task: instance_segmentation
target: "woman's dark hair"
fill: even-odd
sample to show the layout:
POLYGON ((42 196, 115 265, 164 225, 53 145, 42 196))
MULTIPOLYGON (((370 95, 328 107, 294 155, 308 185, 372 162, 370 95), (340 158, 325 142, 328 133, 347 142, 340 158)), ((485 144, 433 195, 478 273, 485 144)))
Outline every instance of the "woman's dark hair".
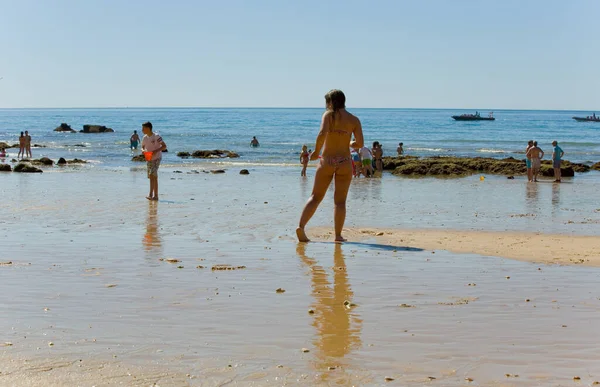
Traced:
POLYGON ((20 136, 23 137, 24 136, 24 132, 22 131, 21 130, 20 136))
POLYGON ((326 104, 331 107, 334 113, 341 109, 345 108, 346 99, 344 93, 340 90, 334 89, 330 91, 325 95, 326 104))

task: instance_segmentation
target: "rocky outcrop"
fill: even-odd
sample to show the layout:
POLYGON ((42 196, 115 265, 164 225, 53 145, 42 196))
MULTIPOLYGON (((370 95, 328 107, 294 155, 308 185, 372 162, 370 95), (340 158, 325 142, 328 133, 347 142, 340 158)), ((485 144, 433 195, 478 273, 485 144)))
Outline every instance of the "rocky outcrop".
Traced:
POLYGON ((75 130, 71 128, 71 126, 66 123, 61 123, 58 127, 54 129, 54 131, 59 132, 76 132, 75 130))
POLYGON ((242 169, 239 173, 239 174, 244 175, 249 175, 249 171, 246 169, 242 169))
POLYGON ((31 160, 30 162, 35 165, 43 165, 50 166, 54 164, 54 161, 46 157, 41 157, 43 158, 31 160))
POLYGON ((28 163, 21 162, 15 166, 13 170, 14 172, 29 173, 40 173, 44 172, 40 169, 35 167, 28 163))
POLYGON ((215 174, 221 174, 225 173, 225 170, 218 169, 216 170, 210 170, 210 173, 215 174))
POLYGON ((131 158, 133 159, 130 160, 137 162, 144 162, 146 161, 144 156, 142 153, 141 155, 137 155, 131 158))
POLYGON ((115 131, 111 128, 107 128, 106 126, 96 125, 83 125, 83 130, 79 131, 82 133, 111 133, 115 131))
POLYGON ((596 162, 598 163, 593 164, 591 167, 592 170, 595 170, 600 171, 600 162, 596 162))
POLYGON ((239 154, 231 151, 225 150, 197 150, 191 153, 187 152, 178 152, 176 156, 183 158, 190 158, 188 157, 205 159, 212 158, 240 158, 239 154))
MULTIPOLYGON (((527 172, 524 160, 518 160, 511 157, 503 159, 481 158, 446 157, 432 157, 428 158, 406 157, 383 157, 384 170, 391 170, 394 175, 419 176, 460 177, 478 173, 506 175, 508 176, 523 175, 527 172)), ((590 167, 584 164, 571 163, 565 160, 561 166, 562 176, 566 177, 570 177, 574 176, 575 172, 586 172, 590 170, 590 167)), ((542 162, 540 174, 544 176, 553 176, 552 162, 549 159, 542 162)))
POLYGON ((57 162, 56 164, 59 165, 63 166, 69 164, 83 164, 87 163, 87 161, 79 159, 66 160, 66 159, 61 157, 57 162))
POLYGON ((0 172, 10 172, 12 171, 12 167, 8 164, 0 164, 0 172))

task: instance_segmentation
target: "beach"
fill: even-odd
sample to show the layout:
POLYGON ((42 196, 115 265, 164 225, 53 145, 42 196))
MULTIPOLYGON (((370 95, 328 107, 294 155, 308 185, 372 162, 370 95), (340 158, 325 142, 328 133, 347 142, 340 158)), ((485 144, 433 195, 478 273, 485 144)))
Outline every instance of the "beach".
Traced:
POLYGON ((333 244, 331 189, 307 229, 311 244, 297 244, 294 232, 302 206, 312 188, 313 168, 301 179, 299 167, 249 166, 250 175, 238 175, 241 166, 220 164, 166 166, 160 170, 161 200, 153 203, 144 199, 148 184, 143 163, 115 169, 84 166, 49 167, 41 174, 3 173, 0 232, 4 240, 0 271, 0 297, 4 313, 0 325, 0 385, 100 386, 105 385, 215 386, 227 384, 255 386, 290 385, 483 385, 488 386, 589 385, 600 379, 597 345, 600 331, 594 323, 600 311, 600 270, 597 266, 600 217, 594 197, 599 185, 595 172, 567 179, 560 185, 543 181, 536 185, 497 176, 473 176, 460 179, 406 179, 386 173, 380 178, 355 180, 349 192, 345 244, 333 244), (224 174, 204 173, 213 168, 226 169, 224 174))

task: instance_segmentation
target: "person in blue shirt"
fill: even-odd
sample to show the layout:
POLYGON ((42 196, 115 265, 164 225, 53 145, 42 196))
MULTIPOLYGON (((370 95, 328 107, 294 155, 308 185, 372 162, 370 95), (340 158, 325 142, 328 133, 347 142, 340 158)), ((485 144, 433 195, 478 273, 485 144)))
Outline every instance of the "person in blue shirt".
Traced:
POLYGON ((559 147, 557 141, 553 141, 552 143, 553 149, 552 159, 554 172, 555 181, 553 182, 557 182, 560 183, 561 181, 561 160, 564 155, 564 151, 559 147))

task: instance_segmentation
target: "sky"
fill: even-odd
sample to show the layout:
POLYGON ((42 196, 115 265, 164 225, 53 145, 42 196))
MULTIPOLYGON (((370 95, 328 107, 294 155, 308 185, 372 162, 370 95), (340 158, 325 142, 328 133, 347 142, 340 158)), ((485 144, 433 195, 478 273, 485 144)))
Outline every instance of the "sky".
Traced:
POLYGON ((322 107, 325 92, 335 87, 345 92, 348 107, 399 108, 532 109, 600 110, 600 1, 596 0, 317 0, 18 0, 0 0, 0 108, 54 107, 322 107))

